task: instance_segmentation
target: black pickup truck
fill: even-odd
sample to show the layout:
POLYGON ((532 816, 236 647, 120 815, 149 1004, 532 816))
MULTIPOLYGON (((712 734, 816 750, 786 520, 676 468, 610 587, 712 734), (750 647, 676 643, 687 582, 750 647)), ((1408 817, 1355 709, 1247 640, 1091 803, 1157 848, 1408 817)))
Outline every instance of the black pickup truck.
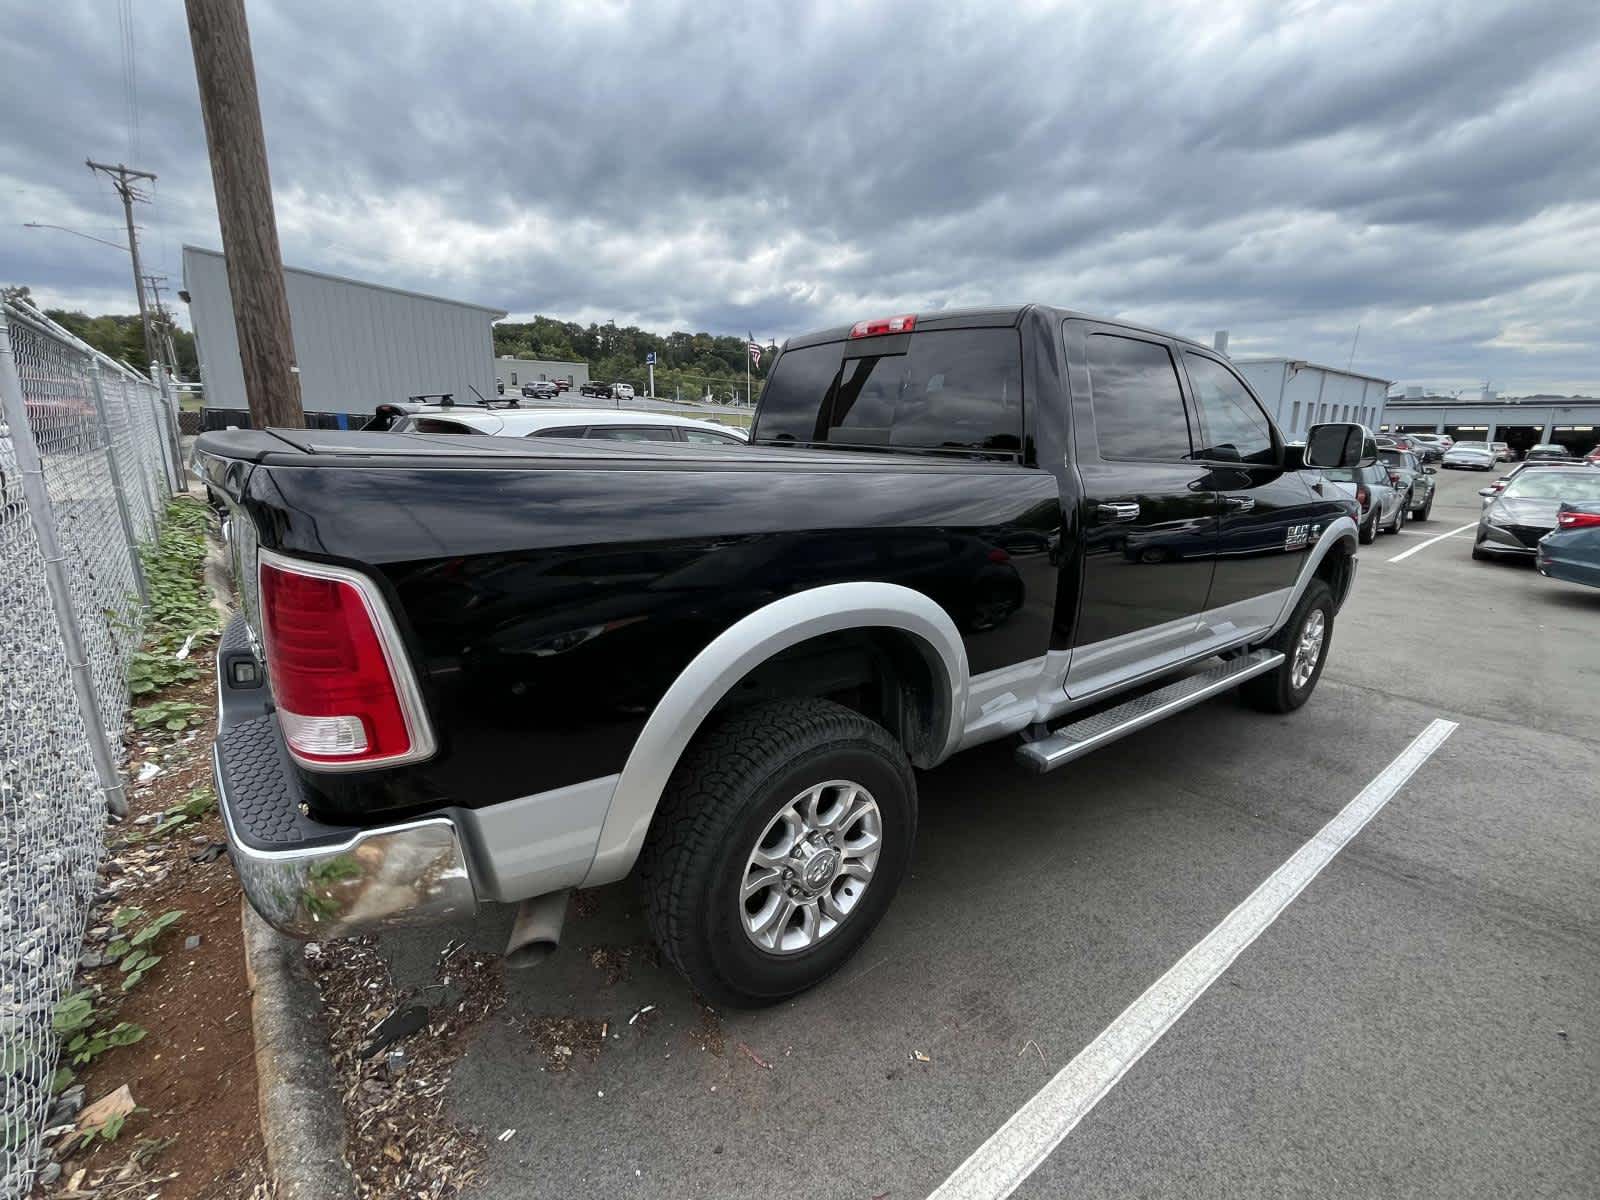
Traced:
POLYGON ((280 930, 309 937, 469 916, 484 902, 521 904, 507 958, 532 962, 555 948, 570 889, 637 877, 662 949, 705 996, 727 1003, 770 1003, 827 977, 866 939, 906 874, 917 821, 916 774, 967 747, 1010 736, 1023 767, 1042 773, 1228 688, 1274 713, 1300 707, 1317 683, 1355 566, 1353 506, 1321 472, 1376 460, 1375 443, 1359 425, 1318 425, 1305 446, 1288 445, 1227 359, 1182 339, 1045 306, 892 317, 791 339, 776 361, 747 446, 281 430, 206 433, 196 456, 222 504, 243 607, 218 653, 222 714, 214 767, 235 860, 253 905, 280 930))

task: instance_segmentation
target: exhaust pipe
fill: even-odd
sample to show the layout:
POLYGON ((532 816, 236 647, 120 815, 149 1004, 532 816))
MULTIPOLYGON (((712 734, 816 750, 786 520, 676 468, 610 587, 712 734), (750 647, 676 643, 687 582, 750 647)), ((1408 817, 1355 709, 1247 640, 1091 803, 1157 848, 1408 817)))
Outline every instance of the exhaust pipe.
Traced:
POLYGON ((558 947, 571 890, 564 889, 521 901, 510 935, 504 957, 507 967, 521 969, 537 966, 551 956, 558 947))

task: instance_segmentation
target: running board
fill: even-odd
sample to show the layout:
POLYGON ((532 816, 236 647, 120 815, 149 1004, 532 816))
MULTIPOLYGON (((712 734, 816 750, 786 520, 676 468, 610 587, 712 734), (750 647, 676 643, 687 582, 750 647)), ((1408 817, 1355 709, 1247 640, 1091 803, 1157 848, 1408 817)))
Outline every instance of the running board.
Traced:
POLYGON ((1040 739, 1023 743, 1016 750, 1017 762, 1037 773, 1044 773, 1201 702, 1275 668, 1286 658, 1282 652, 1262 649, 1221 663, 1214 667, 1155 690, 1138 695, 1117 706, 1065 726, 1040 739))

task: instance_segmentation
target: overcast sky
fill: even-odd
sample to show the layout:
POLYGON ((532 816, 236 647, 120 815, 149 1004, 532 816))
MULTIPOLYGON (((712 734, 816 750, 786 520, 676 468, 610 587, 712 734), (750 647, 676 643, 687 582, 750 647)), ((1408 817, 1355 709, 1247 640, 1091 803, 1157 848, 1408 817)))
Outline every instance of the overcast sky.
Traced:
MULTIPOLYGON (((1600 5, 1596 0, 1345 4, 1105 2, 753 4, 723 0, 509 4, 399 0, 370 4, 250 0, 249 12, 285 262, 498 306, 512 312, 780 338, 820 324, 955 305, 1036 300, 1127 317, 1204 339, 1227 327, 1234 355, 1279 354, 1344 365, 1359 323, 1354 367, 1412 385, 1600 393, 1600 5)), ((180 279, 182 243, 221 246, 181 0, 134 0, 137 130, 131 129, 115 0, 0 0, 0 282, 28 283, 46 301, 98 311, 133 310, 127 259, 110 248, 22 223, 47 221, 118 241, 121 205, 83 158, 120 159, 159 173, 153 204, 138 209, 148 266, 180 279)))

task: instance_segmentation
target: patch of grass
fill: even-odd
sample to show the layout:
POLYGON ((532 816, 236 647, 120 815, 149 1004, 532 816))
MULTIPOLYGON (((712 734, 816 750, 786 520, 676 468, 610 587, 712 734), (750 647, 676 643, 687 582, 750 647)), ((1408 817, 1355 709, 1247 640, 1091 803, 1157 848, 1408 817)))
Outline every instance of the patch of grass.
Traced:
POLYGON ((161 728, 175 732, 202 724, 206 718, 199 705, 188 701, 158 700, 149 704, 135 707, 131 711, 131 718, 136 727, 147 730, 161 728))
POLYGON ((169 501, 155 541, 142 547, 140 552, 149 593, 146 632, 146 651, 152 656, 171 658, 191 635, 215 634, 217 624, 203 577, 209 514, 205 505, 186 496, 169 501))

